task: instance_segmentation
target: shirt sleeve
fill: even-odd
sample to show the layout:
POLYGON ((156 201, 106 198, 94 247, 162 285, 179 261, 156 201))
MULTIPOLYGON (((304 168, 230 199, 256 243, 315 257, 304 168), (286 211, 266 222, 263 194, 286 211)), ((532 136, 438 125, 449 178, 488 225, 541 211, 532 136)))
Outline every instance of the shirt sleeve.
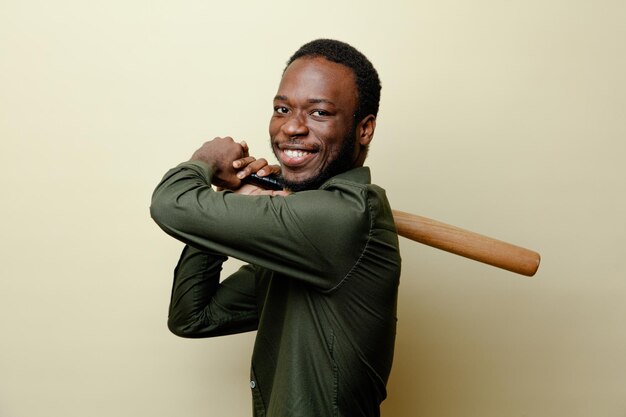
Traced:
POLYGON ((151 216, 163 230, 177 239, 206 251, 231 256, 328 290, 337 286, 357 263, 370 237, 371 221, 366 186, 362 184, 342 184, 324 189, 299 192, 288 196, 245 196, 226 191, 217 192, 211 186, 212 171, 206 164, 199 162, 186 162, 169 171, 153 193, 151 208, 151 216))
POLYGON ((221 255, 208 253, 186 245, 175 270, 168 319, 168 328, 175 334, 182 337, 196 338, 238 333, 255 330, 258 325, 254 272, 253 267, 249 265, 244 266, 220 283, 219 282, 223 261, 227 258, 221 255))

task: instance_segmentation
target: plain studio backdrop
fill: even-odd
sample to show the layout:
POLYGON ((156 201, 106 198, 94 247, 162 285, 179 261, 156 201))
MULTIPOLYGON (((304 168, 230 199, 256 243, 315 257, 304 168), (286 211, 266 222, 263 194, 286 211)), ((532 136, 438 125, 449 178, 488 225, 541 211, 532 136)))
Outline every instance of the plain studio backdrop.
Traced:
MULTIPOLYGON (((185 340, 168 333, 166 321, 172 272, 183 245, 162 233, 149 217, 150 194, 166 170, 187 159, 205 140, 228 135, 248 141, 254 155, 270 157, 267 129, 275 92, 286 60, 301 44, 318 37, 338 38, 354 45, 371 58, 384 83, 378 125, 368 161, 375 182, 386 188, 392 206, 537 250, 544 260, 535 278, 523 277, 402 239, 403 270, 399 298, 396 356, 382 413, 385 417, 626 416, 626 275, 623 262, 626 245, 626 4, 622 1, 515 0, 511 1, 324 1, 295 3, 272 1, 60 1, 4 0, 0 2, 0 219, 0 417, 246 416, 252 414, 248 376, 254 333, 213 339, 185 340)), ((224 269, 234 271, 239 262, 231 259, 224 269)))

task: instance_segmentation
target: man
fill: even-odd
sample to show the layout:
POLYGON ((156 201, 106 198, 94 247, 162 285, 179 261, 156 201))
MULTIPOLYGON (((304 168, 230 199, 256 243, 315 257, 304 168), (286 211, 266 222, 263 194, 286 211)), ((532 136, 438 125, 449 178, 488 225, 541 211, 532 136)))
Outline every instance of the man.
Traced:
POLYGON ((169 171, 154 192, 151 209, 152 218, 168 233, 187 244, 176 268, 168 322, 170 330, 181 337, 209 337, 257 330, 251 370, 254 415, 273 417, 378 416, 392 362, 396 323, 396 301, 400 270, 398 242, 391 211, 383 190, 371 184, 369 171, 363 164, 374 133, 380 93, 379 77, 368 59, 346 43, 330 40, 316 40, 305 45, 290 58, 274 100, 274 111, 269 127, 272 149, 278 159, 287 190, 274 192, 243 184, 241 180, 254 171, 263 176, 276 170, 265 161, 248 156, 247 144, 220 137, 204 144, 188 161, 169 171), (230 256, 249 263, 219 283, 221 264, 230 256))

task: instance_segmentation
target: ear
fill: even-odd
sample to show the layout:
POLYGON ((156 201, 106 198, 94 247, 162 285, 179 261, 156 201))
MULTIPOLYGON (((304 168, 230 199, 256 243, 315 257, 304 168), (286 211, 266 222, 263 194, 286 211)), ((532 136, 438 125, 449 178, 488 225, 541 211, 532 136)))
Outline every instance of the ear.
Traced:
POLYGON ((371 114, 362 119, 358 125, 356 130, 357 140, 360 145, 366 148, 370 143, 372 141, 376 125, 376 117, 371 114))

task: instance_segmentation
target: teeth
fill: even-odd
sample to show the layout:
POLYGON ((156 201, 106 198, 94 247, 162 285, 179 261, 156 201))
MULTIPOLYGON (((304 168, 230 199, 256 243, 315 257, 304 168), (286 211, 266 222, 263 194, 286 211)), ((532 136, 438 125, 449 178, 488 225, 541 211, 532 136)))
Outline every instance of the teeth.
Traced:
POLYGON ((309 153, 307 152, 303 152, 305 151, 287 149, 284 152, 287 156, 293 158, 298 157, 302 157, 307 154, 309 153))

